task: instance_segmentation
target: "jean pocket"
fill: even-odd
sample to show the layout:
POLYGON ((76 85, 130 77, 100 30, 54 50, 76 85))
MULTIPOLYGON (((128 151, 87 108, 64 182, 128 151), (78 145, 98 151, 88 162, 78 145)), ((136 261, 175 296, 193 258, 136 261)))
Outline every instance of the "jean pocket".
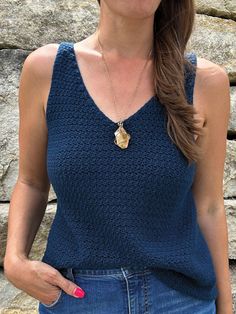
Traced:
POLYGON ((62 289, 59 291, 58 298, 57 296, 56 300, 49 304, 47 304, 40 302, 42 305, 48 308, 53 308, 57 306, 62 300, 63 296, 65 293, 62 289))

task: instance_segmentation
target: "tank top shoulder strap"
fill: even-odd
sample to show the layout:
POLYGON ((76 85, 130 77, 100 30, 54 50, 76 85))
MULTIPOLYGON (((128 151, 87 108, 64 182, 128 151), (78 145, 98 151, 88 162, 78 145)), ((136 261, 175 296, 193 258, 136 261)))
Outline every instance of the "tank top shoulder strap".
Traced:
POLYGON ((47 104, 47 108, 46 112, 48 120, 51 113, 55 110, 55 106, 57 106, 57 97, 59 97, 64 93, 63 88, 63 84, 68 84, 71 86, 70 82, 73 82, 75 75, 74 70, 73 43, 64 41, 59 43, 54 61, 53 66, 51 81, 50 89, 47 104))
POLYGON ((55 72, 56 75, 58 73, 56 72, 62 73, 64 72, 65 68, 68 68, 68 66, 71 62, 72 57, 73 59, 73 53, 72 55, 73 49, 73 44, 74 43, 64 41, 60 42, 58 47, 54 63, 53 72, 55 72))
POLYGON ((185 90, 188 103, 193 104, 193 98, 195 82, 196 75, 197 57, 196 53, 192 51, 185 53, 185 58, 194 66, 192 67, 191 68, 189 64, 186 64, 185 69, 185 90))

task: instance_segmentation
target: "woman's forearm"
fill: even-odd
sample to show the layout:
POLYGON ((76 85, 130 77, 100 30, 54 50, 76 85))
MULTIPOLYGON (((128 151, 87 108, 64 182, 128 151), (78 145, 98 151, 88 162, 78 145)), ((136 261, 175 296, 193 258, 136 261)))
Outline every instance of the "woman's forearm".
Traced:
POLYGON ((25 183, 19 180, 15 184, 11 197, 8 219, 8 227, 6 251, 4 258, 4 270, 10 269, 14 261, 18 258, 28 258, 34 239, 39 227, 45 212, 46 207, 48 198, 48 192, 42 191, 36 187, 32 184, 25 183))
POLYGON ((219 209, 213 210, 209 210, 209 214, 204 214, 198 217, 199 225, 210 249, 213 260, 215 270, 217 279, 217 287, 218 291, 217 304, 218 309, 220 309, 220 313, 231 313, 229 309, 231 309, 232 303, 232 299, 231 282, 229 266, 228 255, 228 232, 226 216, 224 207, 223 206, 219 209), (223 312, 223 310, 228 310, 228 312, 223 312))

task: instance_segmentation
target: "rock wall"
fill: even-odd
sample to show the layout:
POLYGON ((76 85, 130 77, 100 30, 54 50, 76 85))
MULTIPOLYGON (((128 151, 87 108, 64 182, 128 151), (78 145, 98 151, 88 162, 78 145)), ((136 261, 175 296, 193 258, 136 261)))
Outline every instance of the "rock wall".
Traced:
MULTIPOLYGON (((18 105, 17 100, 18 96, 19 78, 24 60, 31 51, 47 43, 58 43, 62 41, 80 41, 94 31, 97 25, 99 8, 96 0, 89 1, 83 0, 78 1, 74 0, 40 1, 24 0, 20 1, 14 0, 2 0, 0 4, 0 126, 0 210, 0 267, 2 265, 6 242, 8 210, 12 191, 18 174, 18 105)), ((203 1, 196 0, 197 13, 195 27, 188 45, 188 49, 196 51, 197 55, 224 66, 227 70, 231 85, 231 114, 228 127, 227 148, 224 177, 224 194, 229 234, 229 260, 232 278, 232 288, 235 299, 236 297, 236 172, 236 61, 235 57, 236 53, 235 37, 236 25, 236 2, 232 0, 203 1)), ((37 301, 11 285, 4 277, 2 268, 0 275, 0 313, 37 313, 37 301)), ((51 187, 49 198, 49 204, 35 240, 30 256, 33 259, 39 259, 42 255, 45 248, 48 231, 56 210, 56 195, 51 187)))

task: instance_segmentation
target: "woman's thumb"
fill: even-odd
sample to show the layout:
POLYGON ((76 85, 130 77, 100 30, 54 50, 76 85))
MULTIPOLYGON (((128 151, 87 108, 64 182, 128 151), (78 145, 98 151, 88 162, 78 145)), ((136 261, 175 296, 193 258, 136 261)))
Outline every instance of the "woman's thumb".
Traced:
POLYGON ((58 286, 62 289, 68 294, 78 298, 83 298, 85 295, 85 291, 80 287, 62 275, 58 277, 58 286))

